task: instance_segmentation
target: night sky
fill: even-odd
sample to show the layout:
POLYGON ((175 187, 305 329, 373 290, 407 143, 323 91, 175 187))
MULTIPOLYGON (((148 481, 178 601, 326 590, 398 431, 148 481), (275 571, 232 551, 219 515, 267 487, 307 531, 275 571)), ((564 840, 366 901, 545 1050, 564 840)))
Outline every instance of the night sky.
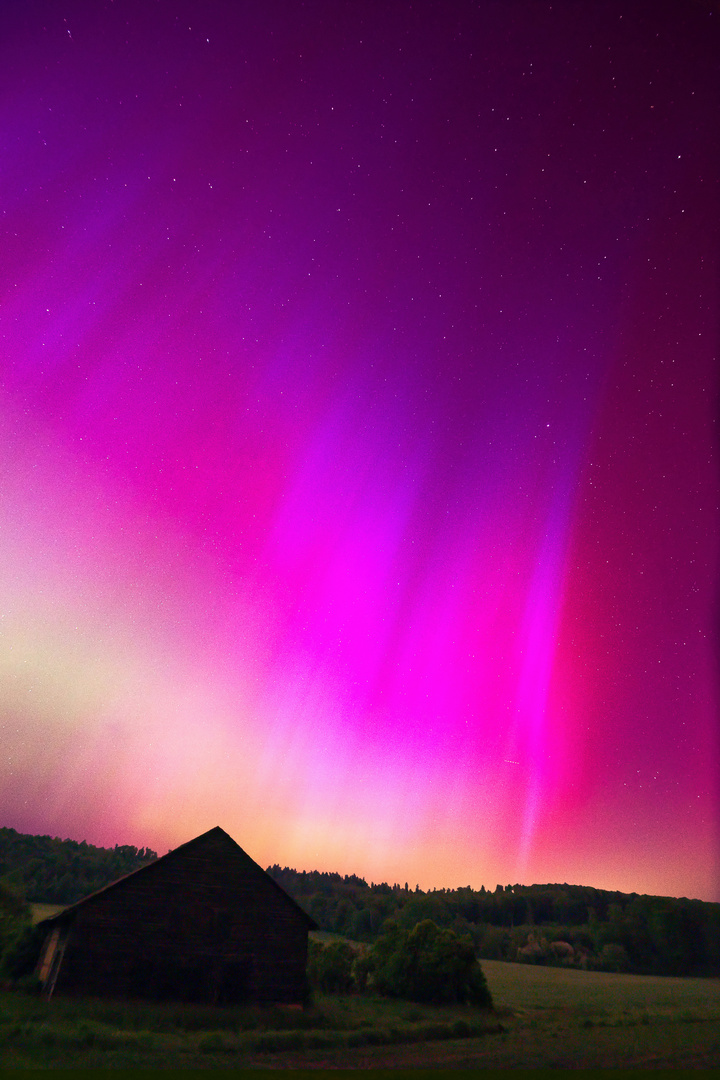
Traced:
POLYGON ((0 825, 105 845, 129 843, 165 851, 219 824, 257 861, 434 887, 549 882, 720 900, 718 689, 719 555, 718 329, 720 10, 713 2, 455 2, 7 0, 0 16, 0 825))

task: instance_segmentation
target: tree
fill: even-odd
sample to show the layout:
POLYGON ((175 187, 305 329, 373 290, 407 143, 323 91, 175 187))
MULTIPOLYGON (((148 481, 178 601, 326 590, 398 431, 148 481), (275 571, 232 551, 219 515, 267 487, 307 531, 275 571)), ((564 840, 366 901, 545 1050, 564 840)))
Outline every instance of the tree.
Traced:
POLYGON ((19 893, 4 883, 0 881, 0 975, 17 983, 20 979, 31 980, 45 934, 43 928, 32 925, 30 908, 19 893))
POLYGON ((397 926, 391 926, 370 951, 369 962, 375 989, 382 994, 420 1002, 435 1003, 468 1002, 490 1008, 493 1002, 470 938, 460 937, 450 929, 440 929, 432 920, 424 920, 408 931, 397 926))
POLYGON ((4 882, 0 881, 0 956, 1 958, 10 943, 14 941, 18 934, 25 924, 30 922, 30 909, 24 899, 16 889, 4 882))
POLYGON ((438 926, 448 926, 452 921, 453 915, 441 895, 421 893, 408 901, 397 914, 396 921, 402 927, 409 929, 422 922, 430 920, 438 926))
POLYGON ((352 969, 355 954, 351 946, 346 942, 340 941, 325 945, 311 940, 308 957, 308 978, 311 986, 325 993, 348 993, 353 989, 354 983, 352 969))
POLYGON ((602 970, 613 972, 623 972, 628 970, 629 964, 627 953, 623 945, 613 942, 603 945, 599 960, 599 965, 602 970))

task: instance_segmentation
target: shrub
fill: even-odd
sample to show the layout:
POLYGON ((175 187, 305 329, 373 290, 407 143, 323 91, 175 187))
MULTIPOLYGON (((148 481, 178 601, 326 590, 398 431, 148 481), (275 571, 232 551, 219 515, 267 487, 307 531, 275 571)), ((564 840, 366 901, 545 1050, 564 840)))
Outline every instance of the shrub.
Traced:
POLYGON ((507 959, 508 951, 511 947, 511 935, 508 928, 485 925, 480 930, 477 943, 479 956, 486 959, 507 959))
POLYGON ((599 965, 602 970, 613 972, 624 972, 628 970, 629 966, 629 959, 626 950, 622 944, 616 943, 608 943, 603 946, 599 960, 599 965))
POLYGON ((356 987, 361 994, 366 990, 368 978, 372 970, 372 960, 371 951, 363 946, 355 956, 352 966, 352 974, 356 987))
POLYGON ((408 931, 395 926, 377 941, 369 956, 375 990, 383 994, 414 1001, 430 1003, 449 1003, 469 1001, 480 1006, 491 1006, 492 1000, 484 975, 476 957, 470 938, 461 938, 450 929, 441 929, 430 920, 424 920, 408 931))
POLYGON ((348 993, 355 987, 352 970, 355 954, 352 948, 347 942, 339 941, 324 946, 314 942, 310 943, 307 972, 310 985, 326 993, 348 993))
POLYGON ((42 925, 34 926, 27 923, 21 923, 16 926, 14 935, 6 941, 0 964, 0 969, 4 975, 16 983, 20 980, 31 980, 38 960, 46 932, 42 925))
POLYGON ((10 971, 6 962, 10 954, 15 950, 18 940, 30 924, 30 909, 19 892, 4 881, 0 881, 0 969, 3 976, 17 977, 10 971))
POLYGON ((20 976, 14 983, 14 989, 28 995, 39 996, 42 991, 42 984, 38 976, 34 972, 20 976))
POLYGON ((528 936, 527 944, 517 950, 517 954, 516 958, 518 962, 531 963, 543 963, 548 959, 549 951, 548 942, 544 936, 540 937, 539 940, 535 931, 531 931, 528 936))

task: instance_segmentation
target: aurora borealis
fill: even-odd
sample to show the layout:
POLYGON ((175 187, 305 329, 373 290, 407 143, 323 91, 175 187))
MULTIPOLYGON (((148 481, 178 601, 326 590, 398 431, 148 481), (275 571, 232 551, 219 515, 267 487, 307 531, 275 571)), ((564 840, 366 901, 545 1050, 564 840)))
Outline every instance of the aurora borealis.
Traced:
POLYGON ((713 3, 418 3, 31 1, 5 4, 0 42, 2 213, 0 235, 0 825, 108 845, 125 842, 164 851, 219 823, 257 861, 434 887, 546 881, 720 900, 718 764, 718 127, 719 12, 713 3))

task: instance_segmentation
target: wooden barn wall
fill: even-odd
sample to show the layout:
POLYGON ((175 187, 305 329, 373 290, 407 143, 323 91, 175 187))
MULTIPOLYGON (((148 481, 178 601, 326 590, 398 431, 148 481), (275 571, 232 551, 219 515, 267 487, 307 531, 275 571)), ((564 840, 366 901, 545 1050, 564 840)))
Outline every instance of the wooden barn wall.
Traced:
POLYGON ((212 1001, 298 1002, 302 999, 307 953, 307 923, 300 911, 248 857, 219 838, 214 838, 146 869, 77 909, 55 986, 56 993, 173 998, 212 1001))

